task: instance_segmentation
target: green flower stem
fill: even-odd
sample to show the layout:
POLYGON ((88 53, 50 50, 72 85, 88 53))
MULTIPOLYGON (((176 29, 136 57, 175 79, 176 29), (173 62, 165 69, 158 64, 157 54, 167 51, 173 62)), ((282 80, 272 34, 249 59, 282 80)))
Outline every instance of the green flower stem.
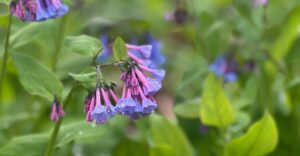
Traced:
POLYGON ((55 44, 55 49, 52 61, 52 70, 55 71, 56 69, 56 65, 61 51, 63 38, 64 38, 65 29, 65 25, 67 17, 65 16, 63 16, 59 22, 58 33, 55 44))
MULTIPOLYGON (((51 156, 53 153, 55 146, 56 139, 58 135, 63 119, 64 118, 60 118, 56 124, 51 134, 46 151, 44 155, 47 156, 51 156)), ((79 82, 77 81, 75 85, 72 88, 66 98, 63 105, 63 109, 66 110, 68 107, 73 94, 79 86, 79 82)), ((100 52, 99 50, 99 53, 94 57, 92 62, 91 65, 92 66, 96 64, 96 60, 98 55, 100 52)))
POLYGON ((8 57, 9 47, 10 34, 12 22, 12 14, 10 14, 9 17, 7 30, 6 37, 4 52, 2 64, 0 74, 0 103, 2 100, 2 95, 3 97, 2 92, 3 94, 2 90, 3 90, 4 79, 6 71, 6 65, 8 57))
MULTIPOLYGON (((52 132, 50 139, 48 143, 47 149, 45 153, 45 156, 51 156, 53 153, 54 149, 57 136, 63 120, 63 118, 60 118, 56 124, 52 132)), ((63 106, 63 109, 66 110, 69 105, 71 98, 73 94, 79 86, 79 84, 77 81, 76 83, 72 88, 67 96, 63 106)))

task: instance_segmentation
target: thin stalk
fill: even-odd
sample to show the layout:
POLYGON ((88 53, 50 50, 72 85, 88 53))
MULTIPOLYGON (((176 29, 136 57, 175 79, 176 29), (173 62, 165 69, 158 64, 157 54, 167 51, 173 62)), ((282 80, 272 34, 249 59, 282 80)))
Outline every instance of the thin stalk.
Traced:
POLYGON ((6 71, 6 64, 8 59, 9 47, 10 34, 12 22, 12 14, 10 14, 9 17, 7 30, 6 37, 4 52, 2 64, 0 74, 0 103, 2 100, 2 92, 4 81, 4 79, 6 71))
POLYGON ((61 20, 59 24, 58 31, 58 35, 56 39, 53 59, 52 60, 52 68, 54 72, 56 69, 56 65, 61 51, 62 45, 62 41, 64 36, 65 28, 66 18, 68 17, 64 16, 61 19, 61 20))
MULTIPOLYGON (((53 131, 52 132, 50 139, 48 143, 47 149, 45 153, 45 156, 51 156, 53 153, 54 149, 57 136, 63 120, 63 118, 60 118, 56 124, 53 131)), ((79 86, 79 84, 77 81, 76 83, 72 88, 67 96, 63 106, 63 109, 66 110, 70 102, 71 98, 73 94, 79 86)))

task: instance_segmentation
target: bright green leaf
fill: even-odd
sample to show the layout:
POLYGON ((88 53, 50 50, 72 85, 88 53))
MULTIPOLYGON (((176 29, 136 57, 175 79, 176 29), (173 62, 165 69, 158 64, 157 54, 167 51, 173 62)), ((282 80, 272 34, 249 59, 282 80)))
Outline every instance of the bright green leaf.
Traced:
POLYGON ((233 123, 235 119, 235 116, 234 111, 228 99, 225 95, 224 92, 221 87, 219 82, 213 75, 209 75, 205 81, 203 90, 202 101, 200 105, 200 117, 203 123, 207 125, 215 126, 220 127, 226 127, 233 123))
POLYGON ((246 133, 242 136, 233 140, 228 144, 227 149, 227 155, 230 156, 260 156, 265 155, 274 150, 276 146, 278 139, 278 134, 275 121, 273 120, 272 116, 268 113, 266 113, 262 119, 252 125, 246 133))
POLYGON ((286 56, 293 44, 296 40, 298 36, 299 32, 300 20, 299 21, 300 15, 300 5, 298 5, 290 14, 282 29, 281 34, 275 43, 272 49, 270 54, 272 54, 274 59, 277 61, 278 61, 284 57, 286 56))
POLYGON ((171 123, 166 119, 160 116, 156 115, 152 115, 151 118, 151 128, 150 130, 151 134, 151 138, 153 141, 155 145, 160 145, 162 144, 170 146, 174 151, 174 156, 192 156, 193 154, 193 150, 192 152, 191 146, 188 140, 183 132, 178 126, 171 123))
POLYGON ((84 35, 79 35, 81 36, 76 36, 68 37, 66 38, 64 44, 74 52, 82 55, 93 56, 97 55, 100 51, 102 49, 102 45, 99 39, 84 35))
POLYGON ((19 53, 14 53, 13 56, 14 62, 17 68, 19 74, 19 78, 22 85, 29 93, 43 97, 51 101, 54 99, 53 95, 55 95, 60 96, 63 89, 63 87, 61 83, 51 71, 43 65, 35 60, 29 57, 19 53))
POLYGON ((115 60, 119 61, 120 60, 126 60, 128 56, 127 55, 127 49, 125 43, 122 38, 118 37, 115 41, 113 45, 113 52, 115 60))
POLYGON ((0 27, 7 27, 9 19, 9 14, 0 14, 0 27))
POLYGON ((0 4, 1 3, 9 5, 12 0, 0 0, 0 4))
POLYGON ((199 112, 200 102, 200 98, 197 99, 188 101, 187 101, 183 103, 179 104, 176 105, 174 109, 175 114, 181 117, 186 118, 199 118, 199 112))
POLYGON ((242 91, 241 96, 237 102, 235 106, 239 109, 241 109, 245 107, 254 102, 255 99, 258 91, 258 81, 256 77, 251 77, 248 81, 245 87, 242 91))
POLYGON ((170 146, 165 144, 160 144, 162 145, 158 145, 150 148, 150 156, 173 156, 175 155, 174 151, 170 146))

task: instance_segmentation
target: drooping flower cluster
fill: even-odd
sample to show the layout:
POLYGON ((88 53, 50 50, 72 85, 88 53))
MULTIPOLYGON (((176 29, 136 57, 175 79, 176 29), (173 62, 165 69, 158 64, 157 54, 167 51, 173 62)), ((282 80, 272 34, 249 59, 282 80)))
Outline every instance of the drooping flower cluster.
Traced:
POLYGON ((63 15, 68 11, 68 7, 60 2, 62 1, 60 0, 20 0, 16 1, 13 1, 10 6, 10 10, 13 15, 20 19, 24 21, 43 21, 49 19, 58 17, 63 15))
POLYGON ((89 122, 95 122, 99 124, 105 123, 110 118, 117 114, 128 116, 130 119, 135 120, 147 115, 151 114, 156 109, 157 105, 156 101, 153 96, 160 90, 161 86, 161 82, 165 75, 165 71, 157 68, 164 60, 158 57, 152 57, 151 58, 153 50, 151 45, 145 45, 139 46, 128 44, 126 44, 127 52, 129 59, 124 62, 123 66, 124 70, 120 77, 120 78, 124 83, 122 95, 120 99, 117 97, 112 85, 108 85, 101 81, 98 86, 97 84, 96 91, 91 92, 86 98, 85 103, 86 120, 89 122), (161 60, 156 60, 158 58, 161 60))
POLYGON ((50 116, 50 119, 55 122, 59 120, 59 118, 63 117, 65 114, 63 109, 61 105, 57 99, 58 98, 55 98, 52 104, 52 108, 50 116))
POLYGON ((116 95, 112 85, 108 85, 104 83, 105 84, 100 84, 100 86, 97 85, 96 90, 90 93, 89 94, 86 98, 85 102, 85 106, 84 110, 86 114, 86 120, 89 122, 95 121, 97 124, 101 124, 106 122, 106 121, 118 113, 115 110, 115 106, 118 102, 119 101, 117 96, 116 95))
POLYGON ((237 66, 236 62, 232 57, 231 55, 223 55, 219 57, 210 65, 210 70, 218 76, 220 77, 224 77, 224 82, 232 82, 237 80, 237 66))

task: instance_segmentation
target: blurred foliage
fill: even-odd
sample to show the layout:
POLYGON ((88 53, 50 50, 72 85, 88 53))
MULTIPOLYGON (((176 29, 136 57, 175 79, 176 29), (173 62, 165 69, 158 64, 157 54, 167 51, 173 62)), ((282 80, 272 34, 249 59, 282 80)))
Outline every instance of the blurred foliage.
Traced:
MULTIPOLYGON (((55 94, 63 101, 76 81, 82 84, 74 93, 55 144, 55 155, 93 156, 106 155, 124 156, 129 155, 169 156, 186 155, 217 156, 221 155, 236 156, 246 155, 251 156, 267 155, 278 156, 286 155, 293 156, 300 155, 299 145, 300 141, 300 52, 300 0, 270 0, 266 7, 260 6, 254 7, 249 0, 180 0, 176 1, 146 0, 65 0, 71 9, 65 17, 38 23, 23 22, 13 18, 7 67, 3 86, 3 98, 0 104, 0 155, 20 156, 18 155, 39 156, 44 154, 54 125, 49 118, 51 100, 55 94), (137 121, 130 121, 122 116, 114 118, 106 124, 95 127, 84 121, 83 102, 95 79, 95 73, 91 66, 93 57, 101 51, 102 46, 99 39, 100 34, 107 34, 119 52, 115 57, 119 59, 124 57, 124 41, 128 43, 141 39, 145 33, 150 33, 162 43, 162 51, 168 60, 163 66, 167 72, 162 89, 157 97, 159 108, 157 113, 137 121), (217 78, 210 73, 209 65, 218 57, 231 52, 238 64, 238 82, 224 83, 222 77, 217 78), (168 14, 173 15, 180 7, 183 11, 184 23, 179 23, 173 19, 165 19, 168 14), (249 62, 253 62, 254 66, 250 71, 247 67, 249 62), (177 1, 181 4, 178 9, 177 1), (119 36, 123 38, 115 40, 119 36)), ((8 0, 0 0, 0 63, 2 63, 6 30, 9 18, 8 0)), ((102 71, 106 78, 120 84, 119 76, 109 68, 102 71)))

